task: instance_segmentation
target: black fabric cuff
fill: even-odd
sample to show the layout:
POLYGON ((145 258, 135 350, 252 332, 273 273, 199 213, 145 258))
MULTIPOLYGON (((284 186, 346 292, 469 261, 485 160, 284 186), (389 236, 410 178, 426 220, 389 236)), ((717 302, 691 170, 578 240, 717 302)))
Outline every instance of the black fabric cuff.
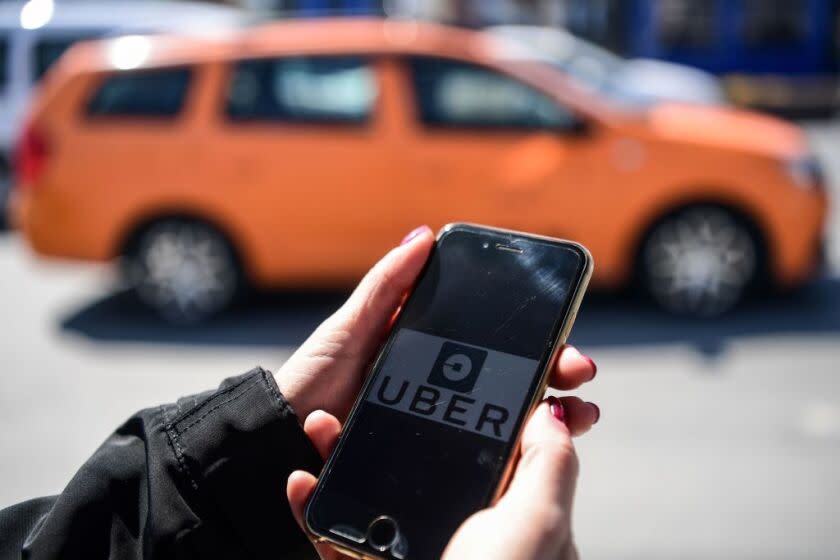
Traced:
MULTIPOLYGON (((288 476, 295 470, 304 470, 317 475, 322 467, 322 461, 306 435, 293 409, 281 394, 271 373, 258 367, 245 374, 225 380, 218 389, 167 424, 165 430, 181 472, 204 506, 212 510, 216 517, 225 519, 235 534, 241 538, 243 546, 258 557, 269 556, 277 557, 277 534, 280 527, 295 526, 286 498, 285 489, 288 476)), ((312 549, 302 531, 298 531, 296 544, 284 539, 283 552, 287 553, 299 546, 301 550, 312 549)))

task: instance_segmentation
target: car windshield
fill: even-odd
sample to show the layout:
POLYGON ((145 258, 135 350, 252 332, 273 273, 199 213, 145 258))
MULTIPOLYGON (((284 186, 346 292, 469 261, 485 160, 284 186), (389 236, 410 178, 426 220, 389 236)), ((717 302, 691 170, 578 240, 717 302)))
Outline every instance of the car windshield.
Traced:
POLYGON ((598 92, 617 104, 625 106, 637 107, 648 105, 651 101, 641 99, 622 88, 619 79, 625 66, 625 60, 606 49, 579 38, 564 30, 552 28, 520 25, 502 25, 489 28, 492 34, 508 42, 512 41, 518 44, 517 53, 536 60, 547 63, 575 79, 584 87, 598 92))

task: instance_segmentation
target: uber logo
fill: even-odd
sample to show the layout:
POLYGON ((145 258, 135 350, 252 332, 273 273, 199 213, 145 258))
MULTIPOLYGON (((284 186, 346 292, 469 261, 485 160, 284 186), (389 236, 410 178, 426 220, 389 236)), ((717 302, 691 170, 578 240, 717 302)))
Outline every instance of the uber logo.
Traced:
POLYGON ((440 351, 428 377, 428 383, 462 393, 467 393, 473 390, 487 355, 487 351, 447 341, 443 343, 440 351))
POLYGON ((525 403, 529 388, 539 364, 534 360, 490 349, 474 347, 410 329, 403 328, 399 331, 367 397, 370 402, 445 425, 488 437, 507 441, 513 434, 515 419, 525 403))

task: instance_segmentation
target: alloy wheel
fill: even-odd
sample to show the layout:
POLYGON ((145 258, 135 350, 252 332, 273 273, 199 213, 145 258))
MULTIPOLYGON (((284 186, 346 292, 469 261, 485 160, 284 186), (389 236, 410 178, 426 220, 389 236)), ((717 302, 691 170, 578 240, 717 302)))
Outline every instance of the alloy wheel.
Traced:
POLYGON ((137 272, 136 287, 139 298, 152 307, 168 320, 181 323, 197 322, 228 307, 234 298, 238 288, 239 276, 236 259, 226 239, 215 229, 199 222, 175 220, 158 223, 152 226, 140 238, 133 267, 137 272))
POLYGON ((646 289, 660 306, 674 313, 707 316, 719 315, 729 310, 739 302, 755 279, 758 268, 758 252, 755 238, 745 224, 730 212, 716 207, 696 207, 681 212, 663 221, 653 230, 643 248, 642 261, 646 289))

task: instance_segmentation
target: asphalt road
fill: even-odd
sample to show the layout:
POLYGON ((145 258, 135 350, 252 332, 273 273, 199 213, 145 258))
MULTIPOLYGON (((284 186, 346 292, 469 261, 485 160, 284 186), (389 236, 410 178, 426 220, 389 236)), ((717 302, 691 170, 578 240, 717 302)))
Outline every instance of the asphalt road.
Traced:
MULTIPOLYGON (((601 296, 587 299, 572 339, 599 362, 598 380, 581 395, 600 404, 604 415, 595 430, 578 441, 582 467, 574 524, 583 558, 625 559, 722 558, 837 558, 840 547, 840 219, 835 215, 830 227, 831 274, 798 293, 751 305, 724 320, 685 323, 629 301, 601 296)), ((259 364, 276 368, 320 319, 340 303, 342 294, 278 295, 262 299, 206 326, 184 329, 165 326, 118 290, 110 268, 41 261, 31 256, 16 235, 0 234, 0 501, 0 507, 34 496, 57 493, 110 430, 137 409, 216 385, 222 378, 259 364)), ((840 123, 810 127, 818 152, 834 159, 828 170, 836 197, 840 195, 840 131, 840 123)))

